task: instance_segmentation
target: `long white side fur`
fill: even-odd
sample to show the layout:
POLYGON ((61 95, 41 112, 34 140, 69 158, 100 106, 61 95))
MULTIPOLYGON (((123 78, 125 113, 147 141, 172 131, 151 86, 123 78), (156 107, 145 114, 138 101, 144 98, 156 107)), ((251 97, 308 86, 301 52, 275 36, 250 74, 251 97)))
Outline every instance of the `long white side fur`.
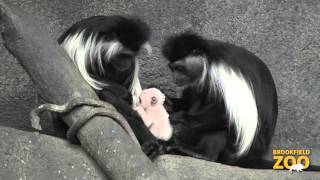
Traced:
POLYGON ((206 84, 204 83, 208 72, 208 66, 207 59, 206 59, 203 57, 199 56, 200 60, 201 60, 202 66, 203 67, 201 76, 198 84, 201 85, 199 86, 206 84))
POLYGON ((133 76, 133 79, 130 87, 129 88, 130 93, 131 91, 132 99, 132 106, 135 107, 140 103, 139 100, 139 98, 142 92, 142 88, 139 80, 139 62, 136 58, 135 63, 135 68, 133 76))
POLYGON ((221 94, 224 100, 227 111, 230 121, 230 126, 234 125, 236 132, 236 143, 238 150, 236 154, 238 157, 244 155, 249 151, 252 144, 255 138, 256 132, 258 128, 258 113, 255 99, 253 90, 250 83, 246 81, 242 74, 239 72, 237 72, 227 65, 222 63, 216 64, 214 63, 210 65, 209 74, 210 82, 213 89, 210 89, 221 94))
POLYGON ((66 38, 61 45, 76 65, 84 78, 89 84, 91 86, 95 89, 100 90, 104 87, 108 85, 104 83, 99 81, 98 81, 90 76, 87 71, 86 66, 86 61, 90 61, 91 64, 92 62, 91 58, 86 59, 86 57, 90 57, 90 56, 93 51, 94 50, 89 50, 95 48, 96 41, 95 40, 96 38, 91 35, 86 42, 84 42, 83 37, 84 32, 82 30, 82 32, 71 35, 66 38))
MULTIPOLYGON (((108 84, 104 82, 99 81, 95 79, 89 75, 86 67, 86 63, 90 62, 94 69, 93 62, 94 64, 93 59, 97 58, 98 62, 98 68, 93 71, 98 71, 104 74, 106 73, 103 67, 103 60, 109 61, 111 57, 115 55, 119 52, 124 49, 121 43, 117 41, 112 41, 108 42, 102 41, 97 41, 97 37, 95 34, 91 34, 88 39, 84 41, 84 29, 83 31, 70 35, 61 43, 61 45, 76 65, 84 78, 88 83, 91 87, 97 90, 102 90, 103 88, 108 86, 108 84), (101 53, 104 49, 106 52, 105 54, 101 53)), ((137 60, 135 62, 135 66, 132 83, 130 86, 129 90, 131 93, 133 100, 133 106, 136 106, 139 102, 139 97, 142 91, 141 85, 140 84, 138 74, 139 76, 139 64, 137 60)))

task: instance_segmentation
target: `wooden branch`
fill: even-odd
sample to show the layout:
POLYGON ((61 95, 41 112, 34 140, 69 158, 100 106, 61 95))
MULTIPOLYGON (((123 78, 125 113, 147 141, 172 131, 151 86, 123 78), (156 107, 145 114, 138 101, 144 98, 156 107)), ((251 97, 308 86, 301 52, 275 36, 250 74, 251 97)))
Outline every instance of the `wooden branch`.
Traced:
MULTIPOLYGON (((47 31, 40 27, 36 20, 13 5, 7 2, 0 0, 1 16, 1 22, 4 26, 3 39, 7 48, 16 59, 20 62, 31 78, 39 94, 48 102, 58 104, 63 104, 72 98, 79 97, 86 97, 94 99, 98 99, 96 95, 82 77, 64 51, 55 40, 51 39, 47 31)), ((133 142, 119 125, 109 118, 98 116, 94 116, 87 124, 82 127, 78 133, 78 138, 82 146, 98 163, 104 172, 112 179, 130 180, 135 179, 153 179, 158 180, 163 179, 167 179, 164 172, 160 172, 152 162, 144 155, 139 146, 133 143, 133 142)), ((64 121, 70 126, 80 117, 93 110, 93 107, 85 106, 81 106, 64 117, 64 121)))

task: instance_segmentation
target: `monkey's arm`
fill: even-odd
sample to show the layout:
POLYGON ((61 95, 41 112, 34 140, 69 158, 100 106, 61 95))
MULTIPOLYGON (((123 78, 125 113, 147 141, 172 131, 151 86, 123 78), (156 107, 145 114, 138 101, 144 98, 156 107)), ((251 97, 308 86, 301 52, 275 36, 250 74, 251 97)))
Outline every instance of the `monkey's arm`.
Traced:
POLYGON ((151 84, 147 87, 150 88, 156 88, 160 90, 165 95, 165 99, 164 106, 166 110, 169 114, 180 111, 185 110, 188 108, 184 99, 183 98, 179 98, 173 97, 169 95, 157 85, 153 84, 151 84))
POLYGON ((149 139, 152 139, 153 137, 146 126, 145 126, 143 121, 137 113, 132 108, 128 103, 121 98, 118 98, 117 95, 107 89, 106 89, 99 92, 99 97, 103 100, 108 102, 114 106, 126 119, 135 133, 138 139, 141 144, 145 141, 149 139))
POLYGON ((175 98, 167 96, 166 97, 166 101, 165 99, 164 105, 166 109, 169 114, 180 111, 185 111, 188 107, 184 100, 181 98, 175 98))
POLYGON ((140 115, 140 116, 144 122, 147 127, 149 128, 152 123, 152 119, 148 116, 147 112, 142 108, 144 107, 138 106, 133 109, 140 115))

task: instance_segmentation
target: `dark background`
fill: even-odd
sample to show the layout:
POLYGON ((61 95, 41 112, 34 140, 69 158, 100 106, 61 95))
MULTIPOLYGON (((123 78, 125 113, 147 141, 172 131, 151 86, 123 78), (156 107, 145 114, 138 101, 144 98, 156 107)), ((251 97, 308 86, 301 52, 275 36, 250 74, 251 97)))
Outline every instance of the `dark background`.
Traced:
MULTIPOLYGON (((118 0, 114 1, 98 0, 13 0, 17 5, 34 16, 51 33, 53 38, 57 38, 64 30, 75 22, 83 18, 95 15, 128 14, 139 16, 152 27, 152 37, 150 42, 153 47, 153 56, 140 55, 141 72, 140 76, 144 86, 152 83, 159 86, 168 93, 174 94, 175 92, 169 72, 164 59, 160 52, 160 48, 163 41, 168 35, 191 29, 210 39, 217 39, 230 42, 244 47, 253 52, 263 60, 271 70, 277 87, 279 99, 279 116, 275 134, 268 158, 271 158, 271 149, 312 149, 312 162, 320 165, 320 59, 320 1, 314 0, 291 0, 286 1, 274 0, 263 1, 245 0, 234 2, 227 0, 179 1, 157 0, 118 0)), ((0 44, 0 125, 13 127, 26 130, 30 129, 29 112, 34 107, 36 99, 35 90, 30 79, 22 68, 4 47, 0 44)), ((50 127, 50 122, 48 122, 45 126, 50 127)))

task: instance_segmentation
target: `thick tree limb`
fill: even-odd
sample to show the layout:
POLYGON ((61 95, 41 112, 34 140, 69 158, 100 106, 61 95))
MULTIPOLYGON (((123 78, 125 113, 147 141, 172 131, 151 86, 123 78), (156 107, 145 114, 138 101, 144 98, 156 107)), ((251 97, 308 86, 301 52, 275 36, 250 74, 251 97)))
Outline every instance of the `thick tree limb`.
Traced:
MULTIPOLYGON (((55 40, 51 39, 48 33, 40 27, 38 23, 34 19, 17 8, 8 3, 0 0, 1 13, 1 22, 4 26, 3 38, 7 48, 17 59, 22 65, 30 76, 39 94, 48 102, 58 104, 63 104, 70 99, 77 97, 82 97, 98 99, 96 95, 83 79, 64 51, 59 46, 55 40)), ((133 142, 119 125, 107 117, 95 116, 87 124, 82 127, 78 133, 78 138, 82 146, 98 163, 104 172, 112 179, 166 179, 164 173, 158 171, 153 163, 144 155, 139 146, 133 143, 133 142)), ((70 126, 80 117, 89 112, 93 111, 94 107, 85 106, 81 106, 64 117, 64 121, 70 126)))

